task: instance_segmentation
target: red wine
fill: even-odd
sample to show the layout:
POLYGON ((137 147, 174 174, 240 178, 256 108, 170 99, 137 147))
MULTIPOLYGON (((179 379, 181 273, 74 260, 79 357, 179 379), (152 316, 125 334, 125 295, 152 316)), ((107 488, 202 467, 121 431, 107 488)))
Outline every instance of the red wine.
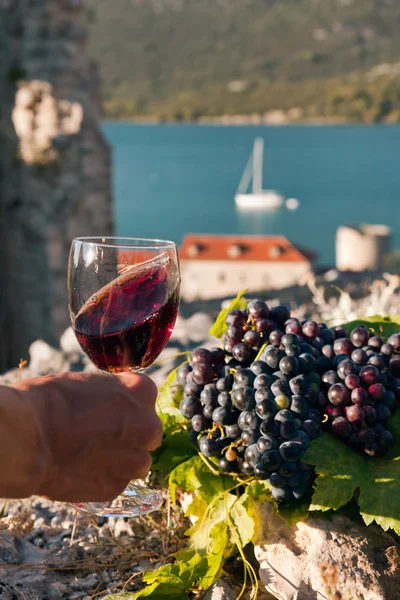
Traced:
POLYGON ((104 287, 86 302, 76 317, 73 327, 77 338, 83 350, 99 369, 115 373, 133 369, 145 368, 152 364, 168 342, 176 320, 179 304, 179 293, 180 281, 177 269, 168 256, 164 258, 150 261, 141 265, 128 266, 120 276, 104 287))

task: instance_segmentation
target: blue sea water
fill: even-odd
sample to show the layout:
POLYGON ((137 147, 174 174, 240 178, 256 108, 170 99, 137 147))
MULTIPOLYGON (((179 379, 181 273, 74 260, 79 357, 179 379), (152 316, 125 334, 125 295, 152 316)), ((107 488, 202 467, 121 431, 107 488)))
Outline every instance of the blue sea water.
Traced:
POLYGON ((293 241, 318 253, 320 264, 333 264, 335 256, 335 231, 341 224, 382 223, 392 227, 394 247, 400 248, 400 126, 292 126, 288 127, 246 126, 149 125, 107 122, 103 129, 113 150, 116 230, 118 235, 127 236, 168 238, 180 243, 185 233, 283 234, 293 241), (283 208, 273 212, 240 212, 235 208, 234 196, 256 136, 264 137, 264 187, 275 189, 287 197, 299 198, 300 206, 295 212, 283 208))

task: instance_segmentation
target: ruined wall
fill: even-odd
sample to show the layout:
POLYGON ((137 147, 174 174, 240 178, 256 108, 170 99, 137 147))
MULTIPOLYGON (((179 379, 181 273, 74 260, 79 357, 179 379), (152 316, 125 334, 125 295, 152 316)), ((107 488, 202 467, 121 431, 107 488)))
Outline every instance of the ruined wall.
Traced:
POLYGON ((112 214, 110 153, 100 129, 101 110, 98 73, 87 53, 87 35, 84 23, 84 8, 82 0, 0 0, 0 299, 0 370, 14 366, 21 357, 26 357, 29 343, 40 337, 54 343, 68 323, 66 286, 66 269, 71 239, 78 235, 110 234, 113 228, 112 214))

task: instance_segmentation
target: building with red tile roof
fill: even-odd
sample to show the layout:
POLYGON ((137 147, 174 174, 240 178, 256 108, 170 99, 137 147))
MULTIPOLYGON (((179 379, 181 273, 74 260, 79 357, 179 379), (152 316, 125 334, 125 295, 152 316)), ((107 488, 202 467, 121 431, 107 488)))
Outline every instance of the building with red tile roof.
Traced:
POLYGON ((187 234, 179 250, 182 273, 182 296, 184 300, 205 299, 235 294, 242 288, 256 291, 278 289, 296 284, 307 273, 311 272, 313 262, 316 258, 315 254, 296 245, 283 236, 187 234))

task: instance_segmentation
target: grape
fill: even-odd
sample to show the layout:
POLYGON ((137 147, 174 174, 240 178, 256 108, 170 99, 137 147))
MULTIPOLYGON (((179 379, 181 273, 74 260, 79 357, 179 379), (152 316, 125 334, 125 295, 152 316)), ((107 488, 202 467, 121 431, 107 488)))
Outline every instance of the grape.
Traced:
POLYGON ((297 469, 297 464, 294 462, 283 462, 279 470, 279 473, 282 477, 289 478, 293 476, 297 473, 298 467, 297 469))
POLYGON ((281 371, 279 370, 274 372, 273 371, 272 377, 274 382, 275 381, 279 379, 285 382, 288 382, 290 378, 281 371))
POLYGON ((246 461, 254 467, 255 465, 259 463, 261 458, 261 454, 258 449, 257 444, 253 444, 249 446, 248 446, 245 451, 244 456, 245 461, 246 461))
POLYGON ((297 357, 301 354, 301 350, 299 345, 295 344, 291 344, 285 347, 285 352, 286 356, 291 357, 297 357))
POLYGON ((216 386, 217 390, 221 392, 224 391, 231 391, 234 380, 233 376, 230 374, 227 375, 222 377, 217 381, 216 386))
POLYGON ((272 308, 270 311, 270 318, 274 320, 278 325, 282 327, 284 326, 286 321, 290 319, 290 311, 284 306, 279 306, 272 308))
POLYGON ((189 396, 184 398, 180 404, 180 412, 185 418, 190 419, 194 416, 202 413, 202 407, 201 403, 199 399, 193 396, 189 396))
POLYGON ((264 420, 260 425, 260 433, 264 436, 275 436, 275 437, 279 435, 279 426, 278 422, 264 420))
POLYGON ((375 432, 370 428, 364 428, 366 429, 361 429, 358 433, 358 439, 361 445, 370 445, 374 443, 375 439, 375 432))
POLYGON ((266 388, 258 388, 255 393, 255 397, 256 403, 261 402, 265 400, 274 400, 274 396, 270 389, 266 388))
POLYGON ((296 395, 300 395, 304 393, 306 389, 307 383, 306 379, 305 379, 304 375, 300 375, 291 379, 289 382, 289 386, 292 393, 296 395))
POLYGON ((302 334, 302 326, 300 322, 296 319, 290 319, 286 322, 285 327, 285 333, 291 333, 296 334, 301 336, 302 334))
POLYGON ((203 387, 205 384, 211 383, 214 377, 214 372, 210 364, 202 363, 198 362, 200 363, 196 363, 192 371, 193 381, 203 387))
POLYGON ((228 341, 231 341, 237 343, 241 341, 244 333, 242 328, 237 326, 229 326, 224 335, 224 339, 228 341))
POLYGON ((257 350, 260 349, 263 341, 261 336, 259 332, 257 331, 250 330, 245 333, 243 338, 243 342, 247 344, 252 348, 257 350))
POLYGON ((241 411, 247 411, 253 409, 255 405, 254 390, 252 387, 239 387, 232 392, 231 397, 232 403, 235 407, 241 411))
POLYGON ((254 388, 258 390, 260 388, 266 388, 271 382, 271 376, 267 374, 263 373, 262 373, 256 377, 253 384, 254 388))
POLYGON ((208 438, 206 434, 200 438, 199 445, 200 450, 204 456, 209 457, 216 456, 219 454, 219 450, 218 441, 213 438, 208 438))
POLYGON ((255 411, 257 415, 260 419, 265 420, 273 418, 276 412, 275 403, 271 400, 265 400, 258 402, 255 406, 255 411))
POLYGON ((369 396, 368 392, 364 388, 360 387, 353 389, 351 393, 351 399, 354 404, 358 405, 362 405, 366 404, 369 400, 369 396))
POLYGON ((362 427, 363 421, 365 417, 365 413, 362 407, 357 405, 353 405, 346 408, 345 412, 347 419, 354 427, 358 429, 362 427))
POLYGON ((282 463, 282 458, 279 450, 273 449, 275 450, 270 450, 262 454, 261 461, 264 467, 271 471, 277 471, 282 463))
POLYGON ((369 446, 366 446, 364 449, 365 453, 372 457, 381 457, 385 455, 387 453, 388 449, 379 445, 378 443, 374 443, 369 446))
POLYGON ((240 368, 236 373, 234 376, 234 380, 238 385, 243 386, 252 386, 255 380, 255 376, 253 372, 248 368, 240 368))
POLYGON ((381 370, 385 368, 385 364, 384 355, 380 356, 381 355, 374 355, 376 356, 371 356, 368 361, 368 364, 370 364, 374 366, 379 370, 381 370))
POLYGON ((242 412, 241 412, 237 420, 237 424, 242 431, 249 429, 249 427, 246 420, 249 411, 244 411, 242 412))
POLYGON ((299 367, 299 361, 294 357, 284 356, 281 360, 279 364, 279 368, 283 374, 292 377, 296 375, 298 371, 299 367))
POLYGON ((217 365, 224 364, 225 360, 225 356, 226 356, 224 352, 221 348, 213 348, 210 350, 211 356, 211 360, 213 365, 217 365))
POLYGON ((360 378, 355 374, 350 374, 346 376, 345 380, 345 384, 348 389, 352 390, 356 388, 360 387, 361 383, 360 378))
POLYGON ((246 475, 251 476, 254 474, 254 467, 247 462, 248 461, 243 461, 240 466, 241 471, 246 475))
POLYGON ((330 359, 333 359, 335 355, 333 348, 333 346, 329 344, 325 345, 321 348, 321 350, 322 354, 326 357, 330 359))
POLYGON ((287 486, 287 482, 285 478, 277 472, 273 472, 269 478, 269 484, 275 488, 279 488, 283 489, 287 486))
POLYGON ((368 344, 369 337, 369 333, 367 329, 363 326, 358 326, 352 331, 350 335, 350 339, 354 346, 358 348, 360 348, 368 344))
POLYGON ((274 330, 270 333, 269 338, 269 342, 273 345, 278 347, 281 342, 281 341, 283 334, 281 331, 277 330, 274 330))
POLYGON ((185 365, 181 365, 177 371, 177 378, 178 382, 181 386, 185 386, 186 382, 186 378, 188 374, 192 371, 192 366, 188 364, 183 364, 185 365))
POLYGON ((287 487, 282 489, 283 488, 278 488, 272 487, 271 493, 274 500, 280 503, 282 503, 289 502, 292 498, 292 494, 291 490, 287 487))
POLYGON ((321 432, 321 425, 312 420, 305 420, 303 424, 303 430, 304 430, 311 440, 315 439, 319 436, 321 432))
POLYGON ((233 466, 231 462, 228 461, 226 457, 223 457, 219 459, 219 468, 224 472, 229 473, 233 470, 233 466))
POLYGON ((299 344, 301 351, 301 353, 304 353, 313 355, 313 354, 315 350, 310 344, 303 342, 299 344))
POLYGON ((275 416, 275 420, 281 422, 281 423, 294 420, 294 415, 290 410, 284 409, 279 411, 278 411, 275 416))
POLYGON ((350 392, 344 384, 340 383, 335 383, 337 384, 332 385, 328 392, 329 401, 333 404, 337 406, 345 406, 349 402, 350 398, 350 392))
POLYGON ((386 390, 384 386, 380 383, 375 383, 370 386, 368 390, 371 398, 374 402, 383 402, 384 399, 386 394, 386 390))
POLYGON ((389 343, 384 343, 381 348, 381 353, 387 356, 391 357, 393 353, 394 355, 395 350, 393 345, 389 343))
POLYGON ((202 363, 211 365, 212 363, 212 357, 211 353, 208 349, 202 348, 196 348, 192 353, 191 360, 192 366, 194 366, 199 363, 202 363))
POLYGON ((264 361, 258 360, 259 361, 254 361, 250 366, 250 370, 253 372, 256 377, 261 374, 266 373, 264 374, 269 374, 270 370, 268 366, 264 361))
POLYGON ((394 355, 390 360, 390 369, 395 378, 400 377, 400 355, 394 355))
POLYGON ((280 455, 282 459, 286 462, 292 462, 296 461, 299 457, 300 453, 299 445, 291 441, 285 441, 280 445, 279 450, 280 455))
POLYGON ((201 393, 200 398, 203 403, 207 405, 212 405, 216 406, 218 393, 216 389, 214 388, 209 387, 205 387, 201 393))
POLYGON ((307 353, 302 353, 299 357, 298 361, 300 366, 300 369, 302 373, 308 373, 312 371, 315 367, 316 360, 315 359, 311 354, 307 353))
POLYGON ((212 421, 204 416, 205 415, 201 415, 197 414, 192 417, 191 422, 192 429, 197 433, 199 433, 208 429, 212 427, 212 421))
POLYGON ((384 404, 378 404, 376 407, 376 418, 378 422, 384 425, 386 425, 391 415, 391 412, 388 407, 384 404))
POLYGON ((352 430, 350 422, 344 417, 339 416, 333 420, 332 425, 332 433, 339 437, 345 438, 349 436, 352 430))
POLYGON ((367 405, 363 407, 366 422, 370 423, 374 423, 376 420, 376 411, 374 407, 367 405))
POLYGON ((254 353, 253 351, 247 344, 243 343, 238 343, 240 344, 235 345, 232 351, 233 357, 241 363, 246 363, 251 361, 253 357, 254 353))
POLYGON ((301 474, 297 472, 292 477, 288 478, 287 482, 290 488, 298 488, 302 483, 302 479, 301 474))
POLYGON ((217 403, 218 401, 219 406, 224 407, 231 409, 232 408, 232 404, 231 399, 229 392, 220 392, 218 396, 217 403))
POLYGON ((284 354, 282 351, 277 348, 272 348, 265 356, 265 361, 267 365, 271 368, 275 370, 277 369, 280 361, 283 358, 284 354))
POLYGON ((320 337, 324 340, 325 344, 329 345, 333 345, 333 344, 335 340, 335 336, 334 332, 330 329, 326 328, 321 329, 321 324, 320 326, 320 337))
MULTIPOLYGON (((329 401, 327 396, 325 392, 319 392, 317 395, 316 402, 316 406, 322 415, 322 413, 324 413, 326 406, 327 406, 329 401)), ((294 410, 293 407, 292 405, 292 410, 294 410)))
POLYGON ((316 322, 312 321, 306 321, 303 326, 302 329, 304 336, 305 336, 309 338, 316 338, 320 333, 320 328, 318 324, 316 322))
POLYGON ((307 449, 310 443, 310 439, 306 432, 302 430, 298 430, 294 436, 292 437, 290 441, 299 445, 300 449, 303 450, 307 449))
POLYGON ((267 470, 262 463, 258 463, 254 468, 254 475, 256 479, 261 480, 267 480, 271 475, 271 471, 267 470))
POLYGON ((379 336, 372 336, 367 342, 369 346, 378 350, 378 352, 381 348, 383 344, 383 341, 381 337, 379 336))
POLYGON ((207 404, 203 406, 203 414, 206 418, 211 420, 212 418, 212 414, 214 410, 217 407, 212 404, 207 404))
POLYGON ((285 334, 281 339, 281 345, 285 347, 286 348, 290 346, 295 345, 297 346, 300 345, 301 341, 299 336, 295 334, 285 334))
POLYGON ((371 385, 375 383, 379 380, 379 372, 377 368, 372 365, 367 365, 361 368, 359 375, 360 377, 367 385, 371 385))
POLYGON ((331 370, 323 374, 321 379, 323 383, 324 383, 328 386, 331 386, 340 382, 340 379, 336 371, 331 370))
POLYGON ((269 335, 275 327, 275 323, 269 319, 265 318, 260 318, 255 321, 255 323, 256 331, 259 332, 264 335, 269 335))
POLYGON ((337 373, 340 378, 340 379, 345 380, 348 375, 353 374, 357 372, 357 368, 354 362, 351 359, 347 359, 342 361, 338 364, 337 371, 337 373))
POLYGON ((336 369, 340 363, 340 362, 349 358, 349 356, 345 354, 337 354, 339 355, 335 355, 335 357, 332 361, 332 367, 336 369))
POLYGON ((396 334, 391 335, 388 340, 388 343, 391 344, 396 352, 400 352, 400 333, 396 333, 396 334))
MULTIPOLYGON (((290 410, 301 418, 305 418, 310 410, 310 405, 308 401, 303 396, 299 395, 293 395, 290 410)), ((281 407, 284 408, 286 407, 281 407)))
POLYGON ((351 356, 351 355, 355 348, 352 342, 347 338, 340 338, 335 340, 334 345, 334 351, 336 355, 343 354, 348 355, 346 356, 351 356))
POLYGON ((288 395, 289 393, 289 387, 285 380, 279 379, 275 381, 274 381, 271 386, 271 391, 275 397, 281 395, 288 395))
POLYGON ((389 431, 385 430, 379 434, 378 440, 378 444, 385 447, 389 448, 394 442, 394 438, 393 434, 389 431))
POLYGON ((335 337, 335 339, 346 338, 347 336, 347 332, 343 327, 339 326, 338 326, 333 329, 333 330, 335 337))
POLYGON ((280 435, 283 439, 288 440, 290 440, 297 432, 299 428, 298 424, 294 421, 286 421, 288 422, 283 422, 280 426, 280 435))
POLYGON ((385 404, 393 414, 396 410, 397 406, 398 406, 396 398, 394 394, 391 390, 387 390, 385 394, 384 400, 383 400, 385 404))
POLYGON ((256 443, 260 435, 259 432, 249 429, 250 430, 243 431, 241 435, 241 438, 244 443, 244 444, 249 445, 256 443))
POLYGON ((248 313, 249 317, 253 320, 263 317, 268 318, 270 313, 269 309, 267 305, 263 300, 255 299, 248 304, 248 313))
POLYGON ((351 355, 351 359, 358 365, 364 365, 366 364, 368 360, 368 356, 365 351, 361 348, 357 348, 357 349, 353 351, 351 355))
POLYGON ((225 428, 225 433, 227 437, 231 439, 235 439, 239 438, 241 434, 241 430, 237 424, 233 424, 231 425, 227 425, 225 428))
POLYGON ((269 450, 278 448, 279 444, 275 437, 270 435, 266 435, 261 437, 257 440, 257 447, 261 455, 262 454, 269 450))
POLYGON ((234 420, 232 412, 229 408, 220 406, 220 407, 214 409, 213 413, 212 414, 212 421, 218 425, 227 425, 232 424, 233 420, 234 420))
POLYGON ((289 408, 290 404, 290 401, 288 396, 284 395, 280 395, 275 398, 275 405, 278 410, 285 409, 289 408))
POLYGON ((243 326, 246 322, 246 317, 242 311, 238 310, 234 310, 230 311, 227 315, 225 319, 226 324, 229 326, 243 326))

